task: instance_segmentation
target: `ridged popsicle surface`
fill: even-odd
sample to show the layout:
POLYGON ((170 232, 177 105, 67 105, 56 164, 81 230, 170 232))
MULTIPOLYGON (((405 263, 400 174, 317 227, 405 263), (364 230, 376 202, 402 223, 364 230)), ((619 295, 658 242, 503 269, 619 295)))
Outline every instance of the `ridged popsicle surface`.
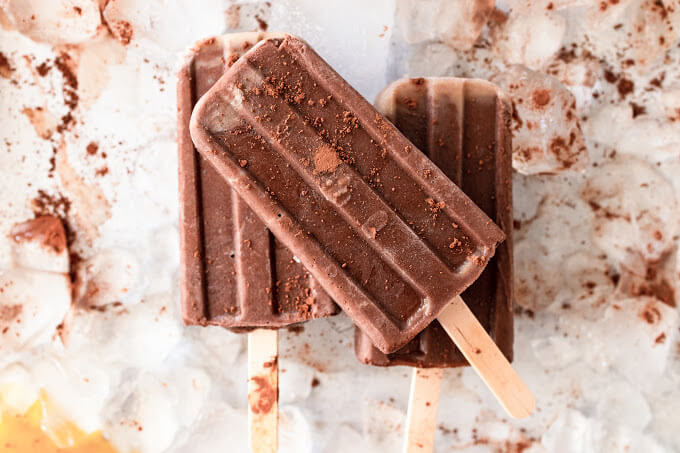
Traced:
POLYGON ((262 41, 238 60, 199 102, 192 116, 191 135, 199 150, 285 245, 291 248, 328 293, 383 352, 398 350, 430 323, 443 308, 478 277, 504 237, 502 231, 478 207, 389 122, 339 76, 304 41, 288 36, 262 41))
MULTIPOLYGON (((510 111, 502 93, 493 85, 485 81, 453 78, 401 79, 386 87, 376 98, 376 108, 389 119, 481 208, 504 230, 507 239, 497 248, 496 253, 480 276, 461 296, 509 360, 512 359, 513 331, 512 300, 512 195, 510 111)), ((468 363, 436 319, 405 347, 391 354, 385 354, 373 345, 370 338, 357 328, 355 332, 355 353, 363 363, 381 366, 405 365, 418 367, 435 368, 464 366, 468 363)))
POLYGON ((287 248, 276 239, 211 164, 196 151, 190 137, 189 126, 191 111, 196 103, 238 58, 257 42, 274 34, 244 33, 211 38, 200 42, 191 50, 179 72, 178 89, 178 119, 180 210, 180 220, 182 291, 182 313, 186 324, 217 325, 231 328, 280 327, 338 313, 339 309, 317 282, 287 248))

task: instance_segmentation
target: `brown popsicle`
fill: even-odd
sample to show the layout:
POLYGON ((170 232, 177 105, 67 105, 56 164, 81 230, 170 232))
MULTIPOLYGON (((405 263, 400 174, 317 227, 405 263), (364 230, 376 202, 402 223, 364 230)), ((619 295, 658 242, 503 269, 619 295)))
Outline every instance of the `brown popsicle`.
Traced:
POLYGON ((282 243, 288 246, 334 299, 383 352, 393 352, 405 345, 479 276, 504 236, 502 232, 477 206, 388 121, 342 79, 304 41, 290 36, 262 41, 242 56, 197 104, 191 119, 191 135, 196 147, 258 215, 282 243))
POLYGON ((338 313, 339 309, 291 252, 271 235, 263 224, 215 170, 194 148, 189 131, 190 116, 196 102, 247 49, 262 39, 276 35, 272 33, 241 33, 210 38, 196 44, 186 55, 178 75, 178 122, 182 313, 185 323, 203 325, 210 324, 248 332, 248 432, 251 452, 276 452, 278 441, 278 336, 276 328, 338 313))
MULTIPOLYGON (((513 326, 512 304, 512 196, 511 133, 508 126, 511 111, 504 96, 496 86, 483 80, 448 78, 398 79, 378 94, 375 104, 377 110, 383 114, 440 168, 456 184, 504 230, 507 239, 497 248, 495 255, 481 275, 461 296, 508 360, 512 360, 513 326)), ((391 354, 385 354, 371 344, 370 338, 359 329, 355 330, 355 351, 359 360, 366 364, 381 366, 405 365, 422 368, 442 368, 464 366, 469 363, 436 319, 405 347, 391 354)))
MULTIPOLYGON (((506 241, 501 244, 480 277, 462 295, 463 299, 506 357, 512 360, 512 202, 511 134, 509 129, 510 109, 505 96, 492 84, 479 80, 448 78, 401 79, 387 86, 377 97, 375 104, 377 109, 387 117, 484 210, 506 232, 506 241)), ((355 330, 355 354, 363 363, 381 366, 405 365, 415 367, 413 371, 406 425, 404 453, 433 451, 439 397, 443 368, 468 365, 463 353, 459 350, 439 322, 435 320, 405 347, 391 354, 385 354, 373 346, 369 338, 358 329, 355 330)))
POLYGON ((242 33, 210 38, 196 44, 187 54, 178 75, 178 132, 179 168, 182 315, 186 324, 215 325, 236 329, 263 327, 276 328, 338 313, 339 309, 317 282, 287 248, 270 233, 264 225, 209 163, 195 149, 190 137, 189 124, 192 109, 198 100, 246 50, 264 38, 278 35, 271 33, 242 33))

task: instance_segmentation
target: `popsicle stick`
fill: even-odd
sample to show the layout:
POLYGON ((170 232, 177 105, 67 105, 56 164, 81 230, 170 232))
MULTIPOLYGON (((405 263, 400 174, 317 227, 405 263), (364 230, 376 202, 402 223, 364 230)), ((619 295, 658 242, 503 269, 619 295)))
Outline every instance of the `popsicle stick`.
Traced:
POLYGON ((404 453, 428 453, 433 451, 437 414, 443 370, 439 368, 421 369, 415 368, 413 371, 407 416, 406 433, 404 448, 404 453))
POLYGON ((438 316, 438 320, 471 365, 490 389, 509 415, 515 418, 524 418, 531 414, 535 407, 535 398, 512 367, 460 296, 457 296, 438 316))
POLYGON ((248 430, 250 450, 254 453, 272 453, 277 451, 278 442, 278 330, 258 329, 248 332, 248 430))

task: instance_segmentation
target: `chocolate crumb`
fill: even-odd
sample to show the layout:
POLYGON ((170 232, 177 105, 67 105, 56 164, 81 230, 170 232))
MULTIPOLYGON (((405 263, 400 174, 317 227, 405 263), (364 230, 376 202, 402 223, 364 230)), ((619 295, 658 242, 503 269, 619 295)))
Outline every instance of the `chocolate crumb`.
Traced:
MULTIPOLYGON (((63 51, 54 61, 54 66, 60 71, 64 80, 63 89, 62 89, 65 105, 71 110, 75 109, 79 101, 79 97, 77 93, 78 87, 78 81, 76 75, 71 69, 71 57, 63 51)), ((67 127, 73 120, 70 111, 66 114, 62 118, 61 130, 60 131, 58 126, 58 132, 67 128, 67 127)))
POLYGON ((131 41, 133 37, 134 33, 132 26, 128 21, 116 21, 107 23, 110 32, 120 43, 124 45, 128 45, 131 41))
POLYGON ((262 31, 266 31, 268 28, 268 23, 261 18, 257 15, 255 15, 255 19, 258 23, 259 29, 262 31))
POLYGON ((611 71, 606 69, 604 71, 604 77, 607 82, 611 84, 612 84, 616 83, 619 78, 620 77, 611 71))
POLYGON ((5 55, 1 52, 0 53, 0 76, 4 78, 9 78, 14 69, 12 67, 9 61, 5 55))
POLYGON ((630 103, 632 110, 632 117, 635 118, 640 115, 646 114, 646 110, 645 106, 639 105, 633 102, 630 103))
POLYGON ((227 60, 227 66, 230 67, 239 59, 239 55, 234 53, 235 54, 230 54, 230 55, 227 60))
POLYGON ((44 61, 36 67, 36 72, 37 72, 39 76, 43 77, 47 75, 51 69, 51 66, 49 65, 48 61, 44 61))
POLYGON ((542 107, 548 104, 551 98, 550 94, 550 90, 546 89, 536 89, 532 94, 532 99, 534 103, 537 107, 542 107))
POLYGON ((617 84, 617 88, 619 93, 622 98, 633 92, 634 88, 634 83, 630 80, 625 78, 621 78, 617 84))

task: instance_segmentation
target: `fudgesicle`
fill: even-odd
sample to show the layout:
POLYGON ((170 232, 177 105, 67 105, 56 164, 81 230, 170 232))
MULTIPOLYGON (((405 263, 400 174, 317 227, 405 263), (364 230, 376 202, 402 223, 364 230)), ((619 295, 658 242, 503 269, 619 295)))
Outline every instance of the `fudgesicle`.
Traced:
POLYGON ((276 328, 338 313, 339 309, 316 281, 281 242, 277 241, 264 225, 206 159, 196 152, 189 133, 190 115, 196 102, 246 50, 262 39, 273 34, 259 33, 243 33, 211 38, 200 42, 191 49, 179 71, 178 82, 178 131, 179 163, 182 314, 186 324, 217 325, 234 329, 261 327, 276 328))
MULTIPOLYGON (((510 109, 504 96, 495 85, 481 80, 451 78, 401 79, 387 86, 377 97, 375 106, 383 114, 503 229, 507 238, 499 247, 480 277, 461 295, 463 299, 508 359, 512 361, 513 327, 512 304, 512 187, 510 109)), ((468 363, 436 319, 405 347, 391 354, 384 354, 372 344, 370 338, 357 329, 355 333, 355 353, 363 363, 381 366, 404 365, 427 368, 439 368, 463 366, 468 363)))
POLYGON ((449 178, 364 99, 303 41, 290 35, 264 40, 245 53, 197 103, 191 118, 191 136, 199 152, 233 188, 283 244, 289 247, 327 292, 384 353, 395 352, 420 332, 459 294, 479 276, 505 236, 499 227, 458 188, 449 178))

